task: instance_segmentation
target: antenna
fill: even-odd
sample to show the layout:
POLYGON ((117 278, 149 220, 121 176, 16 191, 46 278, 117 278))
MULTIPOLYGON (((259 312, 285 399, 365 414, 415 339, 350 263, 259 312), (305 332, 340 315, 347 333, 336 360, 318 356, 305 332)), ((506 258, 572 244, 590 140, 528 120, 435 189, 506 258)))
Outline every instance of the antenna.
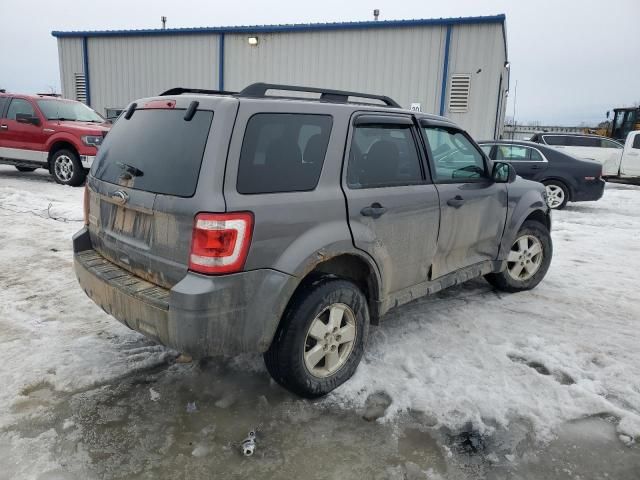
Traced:
POLYGON ((378 21, 379 16, 380 14, 380 10, 378 9, 374 9, 373 12, 374 17, 374 21, 378 21))
POLYGON ((167 28, 166 27, 167 17, 166 16, 162 16, 161 19, 162 24, 162 28, 163 30, 167 28))

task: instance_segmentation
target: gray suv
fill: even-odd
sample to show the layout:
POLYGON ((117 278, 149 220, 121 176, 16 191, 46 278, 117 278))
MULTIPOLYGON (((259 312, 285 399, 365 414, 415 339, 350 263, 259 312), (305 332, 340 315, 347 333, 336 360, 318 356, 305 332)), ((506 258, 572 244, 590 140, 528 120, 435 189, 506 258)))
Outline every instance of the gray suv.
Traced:
POLYGON ((534 288, 546 274, 552 257, 549 211, 541 184, 518 178, 510 164, 490 161, 467 133, 445 118, 405 110, 388 97, 332 90, 255 83, 238 93, 177 89, 130 104, 104 140, 88 177, 85 194, 85 227, 73 237, 75 271, 83 291, 108 313, 127 326, 159 342, 196 357, 262 352, 269 373, 284 387, 304 397, 321 397, 351 377, 363 354, 370 324, 377 324, 391 308, 481 275, 497 288, 512 292, 534 288))

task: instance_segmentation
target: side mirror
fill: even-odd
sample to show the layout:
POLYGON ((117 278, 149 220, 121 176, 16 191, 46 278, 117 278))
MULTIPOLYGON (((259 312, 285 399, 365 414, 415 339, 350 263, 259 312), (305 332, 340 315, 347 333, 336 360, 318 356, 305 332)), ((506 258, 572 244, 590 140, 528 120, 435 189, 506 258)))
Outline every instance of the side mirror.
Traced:
POLYGON ((40 125, 40 119, 36 116, 34 116, 30 114, 21 113, 17 113, 16 116, 16 121, 20 123, 31 124, 36 126, 40 125))
POLYGON ((493 167, 492 174, 492 178, 494 182, 499 183, 511 183, 515 181, 516 177, 516 172, 514 168, 511 164, 504 162, 494 162, 493 167))

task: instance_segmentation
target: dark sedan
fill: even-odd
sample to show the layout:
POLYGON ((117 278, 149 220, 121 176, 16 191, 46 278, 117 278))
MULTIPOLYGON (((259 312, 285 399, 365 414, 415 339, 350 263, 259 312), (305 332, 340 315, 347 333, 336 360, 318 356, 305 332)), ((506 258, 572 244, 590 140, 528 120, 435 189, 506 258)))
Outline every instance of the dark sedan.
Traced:
POLYGON ((510 140, 479 141, 482 150, 493 160, 510 162, 521 177, 543 183, 546 187, 548 206, 553 209, 561 209, 565 207, 568 201, 574 202, 583 201, 594 201, 600 199, 603 194, 605 183, 602 177, 602 165, 593 161, 578 159, 554 149, 543 145, 526 141, 510 140))

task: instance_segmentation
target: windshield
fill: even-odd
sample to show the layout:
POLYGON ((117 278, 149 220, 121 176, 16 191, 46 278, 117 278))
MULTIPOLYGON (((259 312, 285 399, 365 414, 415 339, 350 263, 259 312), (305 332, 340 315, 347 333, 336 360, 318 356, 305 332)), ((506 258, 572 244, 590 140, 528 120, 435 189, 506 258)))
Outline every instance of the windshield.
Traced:
POLYGON ((79 102, 75 102, 56 100, 38 100, 37 103, 42 112, 48 120, 62 120, 79 121, 101 123, 105 121, 99 114, 89 107, 79 102))

